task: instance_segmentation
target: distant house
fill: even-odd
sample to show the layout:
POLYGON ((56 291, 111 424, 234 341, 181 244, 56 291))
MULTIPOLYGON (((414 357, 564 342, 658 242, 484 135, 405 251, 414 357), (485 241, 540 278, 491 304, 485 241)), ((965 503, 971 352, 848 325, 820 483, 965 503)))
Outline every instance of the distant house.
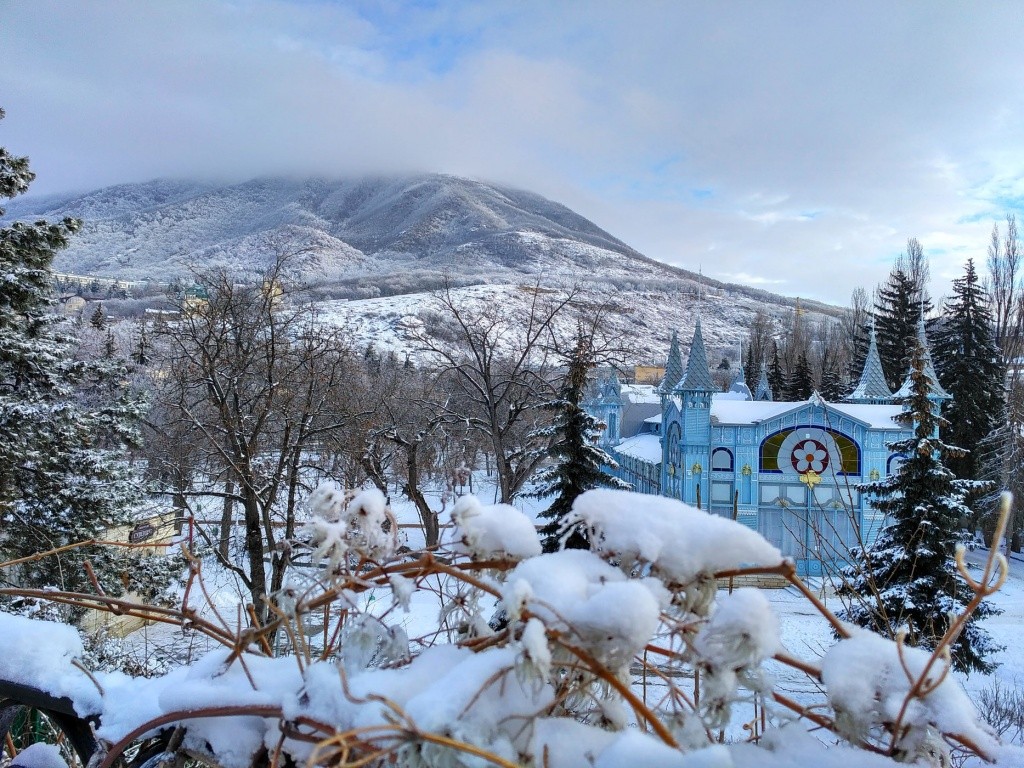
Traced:
POLYGON ((60 298, 62 314, 72 317, 84 311, 87 301, 80 296, 75 295, 60 298))
POLYGON ((181 293, 181 307, 184 312, 188 314, 202 310, 209 302, 209 295, 207 289, 203 286, 199 284, 195 284, 184 289, 181 293))
POLYGON ((637 384, 650 384, 657 385, 664 378, 665 372, 664 366, 656 365, 638 365, 634 367, 634 382, 637 384))
MULTIPOLYGON (((712 380, 698 319, 685 368, 682 361, 677 335, 673 335, 664 378, 659 386, 624 385, 612 374, 602 381, 585 407, 608 426, 599 439, 620 466, 614 472, 638 491, 672 497, 724 516, 730 516, 758 531, 795 561, 800 573, 813 575, 846 561, 849 548, 861 542, 871 544, 882 526, 882 516, 856 488, 857 484, 889 476, 901 458, 886 445, 911 436, 910 427, 895 420, 903 411, 886 385, 873 335, 864 370, 856 390, 843 402, 829 403, 816 394, 802 403, 774 401, 764 373, 754 394, 744 385, 722 393, 712 380)), ((938 385, 929 361, 928 365, 935 387, 934 400, 937 410, 949 396, 938 385)))

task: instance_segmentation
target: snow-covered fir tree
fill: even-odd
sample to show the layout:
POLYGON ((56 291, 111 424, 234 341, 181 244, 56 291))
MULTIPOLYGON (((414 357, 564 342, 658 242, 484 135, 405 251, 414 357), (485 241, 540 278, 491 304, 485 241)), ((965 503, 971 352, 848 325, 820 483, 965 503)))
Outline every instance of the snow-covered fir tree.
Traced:
MULTIPOLYGON (((906 626, 908 644, 933 650, 955 617, 961 613, 974 595, 955 567, 955 554, 961 520, 972 513, 963 500, 979 483, 957 479, 943 461, 961 451, 942 442, 937 436, 942 420, 939 403, 942 394, 925 345, 923 320, 912 353, 909 376, 896 401, 905 406, 904 421, 913 425, 914 437, 888 444, 889 449, 904 457, 895 472, 882 480, 860 486, 861 491, 870 495, 876 508, 885 513, 888 523, 871 548, 851 550, 853 565, 843 570, 839 594, 847 602, 843 619, 891 637, 906 626)), ((977 623, 996 610, 982 602, 951 647, 954 668, 963 671, 990 672, 994 665, 985 659, 999 647, 977 623)))
POLYGON ((811 369, 805 352, 801 350, 799 354, 795 365, 788 375, 785 380, 784 399, 795 402, 807 400, 812 394, 814 387, 811 369))
MULTIPOLYGON (((137 440, 136 424, 142 413, 143 400, 128 390, 125 367, 116 360, 88 361, 76 358, 76 342, 53 311, 51 262, 56 251, 65 246, 80 224, 71 218, 58 222, 15 223, 0 230, 0 319, 0 560, 14 559, 103 535, 108 529, 125 523, 140 498, 140 486, 126 459, 126 448, 137 440)), ((85 546, 0 571, 0 578, 26 586, 53 586, 69 589, 85 588, 89 582, 82 562, 90 560, 105 591, 116 594, 135 586, 141 570, 128 566, 123 551, 85 546)), ((12 156, 0 147, 0 196, 12 197, 25 191, 34 177, 25 158, 12 156)))
POLYGON ((556 414, 553 423, 546 429, 553 438, 549 454, 553 462, 541 471, 539 478, 541 486, 535 494, 539 497, 555 496, 553 504, 538 516, 547 522, 541 529, 544 551, 552 552, 562 548, 587 548, 589 544, 585 531, 578 526, 568 531, 563 531, 563 522, 577 497, 585 491, 596 487, 629 488, 629 484, 608 474, 604 467, 616 467, 615 461, 596 443, 603 425, 583 408, 589 373, 597 363, 592 336, 581 327, 577 332, 575 343, 568 357, 566 371, 556 399, 544 405, 556 414))
POLYGON ((923 313, 926 317, 931 308, 930 302, 922 296, 922 286, 909 274, 898 266, 892 270, 886 283, 877 288, 874 312, 877 347, 888 386, 893 392, 898 389, 907 370, 913 349, 913 343, 918 319, 923 313))
POLYGON ((972 260, 968 260, 963 277, 953 280, 953 296, 946 301, 944 320, 935 335, 934 351, 936 372, 942 385, 954 397, 944 415, 949 424, 943 431, 944 438, 967 451, 963 456, 948 458, 949 466, 958 477, 972 479, 980 477, 980 461, 979 444, 999 425, 1005 402, 1004 371, 1000 361, 1000 351, 994 339, 993 324, 986 294, 980 283, 972 260))

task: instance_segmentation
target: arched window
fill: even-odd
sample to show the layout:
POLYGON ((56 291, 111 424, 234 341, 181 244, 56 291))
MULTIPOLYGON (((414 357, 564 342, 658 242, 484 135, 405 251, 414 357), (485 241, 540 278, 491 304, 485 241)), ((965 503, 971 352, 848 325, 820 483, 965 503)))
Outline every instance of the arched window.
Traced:
POLYGON ((813 425, 806 425, 781 430, 768 436, 761 444, 759 455, 760 472, 798 474, 811 470, 820 474, 861 475, 861 451, 856 442, 848 436, 837 431, 813 425))
POLYGON ((669 426, 667 437, 667 441, 668 461, 678 466, 680 461, 679 454, 679 443, 681 436, 681 431, 678 423, 674 423, 669 426))
POLYGON ((711 469, 719 471, 733 471, 734 466, 732 453, 728 449, 722 448, 717 448, 712 452, 711 461, 711 469))
POLYGON ((905 457, 899 454, 893 454, 887 459, 886 472, 887 477, 897 472, 905 459, 905 457))

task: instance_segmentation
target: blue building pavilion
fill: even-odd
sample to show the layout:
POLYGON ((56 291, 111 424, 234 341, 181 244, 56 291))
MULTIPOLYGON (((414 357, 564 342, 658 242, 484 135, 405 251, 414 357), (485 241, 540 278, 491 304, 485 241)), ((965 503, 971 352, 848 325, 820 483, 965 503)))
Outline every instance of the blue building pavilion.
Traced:
MULTIPOLYGON (((742 371, 731 391, 720 392, 712 379, 698 319, 685 369, 675 333, 672 340, 664 380, 657 386, 621 385, 614 374, 602 381, 587 408, 607 425, 600 442, 619 464, 616 474, 638 491, 672 497, 724 516, 730 516, 758 531, 796 562, 801 575, 817 575, 847 561, 849 547, 873 543, 884 521, 856 485, 889 476, 901 460, 886 445, 911 436, 911 426, 896 420, 905 408, 893 402, 908 386, 895 395, 886 386, 873 332, 860 384, 844 402, 830 403, 815 394, 804 402, 774 401, 764 372, 753 394, 743 383, 742 371)), ((935 409, 951 397, 940 388, 929 357, 925 371, 932 377, 935 409)), ((918 331, 924 340, 923 322, 918 331)))

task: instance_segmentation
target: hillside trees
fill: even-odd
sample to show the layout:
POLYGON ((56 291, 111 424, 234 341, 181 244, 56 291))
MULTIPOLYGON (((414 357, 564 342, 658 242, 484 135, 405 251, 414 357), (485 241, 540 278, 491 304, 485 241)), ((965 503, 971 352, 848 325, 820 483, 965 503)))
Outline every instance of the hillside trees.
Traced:
POLYGON ((193 466, 206 466, 213 480, 221 479, 224 491, 211 487, 180 491, 184 497, 217 496, 238 504, 243 512, 246 569, 234 568, 249 591, 259 621, 267 617, 266 597, 281 588, 290 557, 286 542, 294 536, 300 491, 323 475, 323 467, 314 461, 313 449, 331 432, 344 426, 353 416, 345 392, 353 377, 352 356, 335 331, 316 324, 308 306, 290 306, 282 292, 288 255, 279 255, 261 280, 245 285, 235 284, 233 276, 219 270, 202 276, 209 301, 179 300, 180 317, 164 326, 161 333, 166 352, 158 379, 158 399, 165 414, 162 429, 192 440, 201 456, 190 456, 193 466), (263 561, 269 553, 271 566, 269 583, 263 561))
MULTIPOLYGON (((94 362, 76 359, 76 342, 52 313, 52 259, 80 225, 72 218, 56 223, 16 223, 0 231, 0 328, 0 559, 20 557, 103 535, 104 531, 127 522, 140 498, 140 486, 127 461, 127 448, 135 443, 142 401, 128 386, 126 371, 117 359, 94 362)), ((82 561, 91 559, 103 588, 118 595, 129 585, 147 591, 123 556, 96 547, 74 549, 22 565, 15 577, 24 584, 76 589, 89 585, 82 561)), ((0 196, 12 197, 25 191, 34 177, 25 158, 15 157, 0 147, 0 196)))
MULTIPOLYGON (((872 547, 850 551, 857 565, 844 570, 839 594, 849 602, 844 619, 893 638, 903 627, 907 628, 906 643, 933 650, 948 628, 952 618, 963 611, 973 594, 954 564, 959 521, 972 513, 963 500, 976 483, 956 479, 944 462, 961 451, 944 443, 936 435, 943 420, 931 398, 937 385, 930 375, 923 339, 918 337, 912 351, 909 393, 897 400, 909 408, 902 416, 913 428, 913 437, 888 445, 891 450, 905 457, 890 477, 861 486, 861 490, 873 497, 873 505, 891 520, 872 547)), ((952 663, 957 670, 989 672, 994 666, 985 658, 997 648, 987 633, 976 623, 994 610, 983 602, 952 646, 952 663)))

